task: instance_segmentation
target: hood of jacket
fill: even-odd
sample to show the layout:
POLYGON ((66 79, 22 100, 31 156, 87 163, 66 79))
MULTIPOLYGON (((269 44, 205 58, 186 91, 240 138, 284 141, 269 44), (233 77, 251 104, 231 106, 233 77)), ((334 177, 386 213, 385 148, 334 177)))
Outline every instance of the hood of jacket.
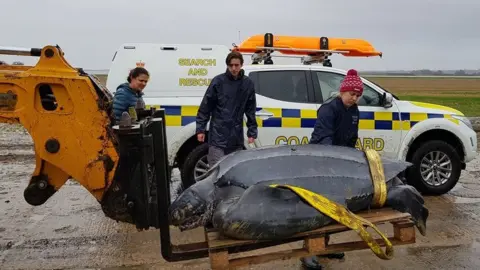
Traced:
POLYGON ((131 92, 137 96, 142 96, 144 95, 143 91, 136 91, 129 86, 131 85, 127 82, 125 83, 123 83, 119 85, 116 89, 118 91, 119 89, 123 89, 127 90, 131 92))

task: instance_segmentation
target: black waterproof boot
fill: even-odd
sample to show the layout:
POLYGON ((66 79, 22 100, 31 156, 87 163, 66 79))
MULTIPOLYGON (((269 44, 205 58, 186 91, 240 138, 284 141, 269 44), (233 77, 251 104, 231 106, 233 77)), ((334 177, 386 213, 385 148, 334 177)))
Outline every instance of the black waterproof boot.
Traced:
POLYGON ((329 259, 336 259, 340 260, 344 259, 345 255, 345 253, 341 252, 343 253, 335 253, 323 255, 322 257, 325 257, 329 259))
POLYGON ((317 258, 319 257, 315 256, 312 256, 310 257, 305 257, 300 259, 301 262, 304 269, 323 269, 322 265, 318 262, 317 258))
POLYGON ((309 257, 301 258, 302 266, 306 269, 323 269, 322 265, 321 264, 318 260, 320 258, 343 260, 345 253, 331 253, 333 254, 329 254, 318 256, 313 256, 309 257))

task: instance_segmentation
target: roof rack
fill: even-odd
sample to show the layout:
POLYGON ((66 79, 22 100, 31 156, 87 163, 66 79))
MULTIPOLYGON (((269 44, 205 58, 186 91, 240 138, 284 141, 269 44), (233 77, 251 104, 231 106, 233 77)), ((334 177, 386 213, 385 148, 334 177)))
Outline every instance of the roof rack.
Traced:
POLYGON ((255 35, 247 38, 239 45, 233 44, 232 51, 236 51, 247 54, 252 54, 252 64, 258 64, 263 61, 266 64, 273 64, 272 53, 276 51, 284 55, 284 57, 300 57, 303 64, 308 65, 316 63, 320 63, 326 66, 332 67, 331 60, 327 58, 335 53, 350 57, 365 57, 378 56, 382 57, 383 53, 376 51, 374 47, 367 41, 362 39, 342 38, 314 37, 292 36, 275 36, 271 33, 267 33, 263 35, 255 35))

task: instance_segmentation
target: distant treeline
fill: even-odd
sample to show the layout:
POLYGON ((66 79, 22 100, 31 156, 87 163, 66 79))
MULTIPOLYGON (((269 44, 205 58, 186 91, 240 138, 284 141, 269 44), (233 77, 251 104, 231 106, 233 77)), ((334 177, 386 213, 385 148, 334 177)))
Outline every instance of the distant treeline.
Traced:
MULTIPOLYGON (((405 70, 401 70, 379 71, 366 71, 366 70, 359 72, 363 75, 371 75, 394 76, 480 76, 480 69, 476 70, 464 70, 466 69, 458 70, 438 70, 422 69, 420 70, 411 70, 413 71, 405 70)), ((85 71, 92 74, 104 75, 108 75, 108 69, 100 70, 92 70, 86 69, 85 71)), ((16 61, 11 64, 14 65, 24 65, 24 62, 16 61)), ((0 65, 6 65, 7 63, 0 60, 0 65)))
POLYGON ((397 75, 404 76, 480 76, 480 70, 436 70, 422 69, 424 70, 402 71, 362 71, 361 73, 364 75, 386 75, 393 76, 397 75))

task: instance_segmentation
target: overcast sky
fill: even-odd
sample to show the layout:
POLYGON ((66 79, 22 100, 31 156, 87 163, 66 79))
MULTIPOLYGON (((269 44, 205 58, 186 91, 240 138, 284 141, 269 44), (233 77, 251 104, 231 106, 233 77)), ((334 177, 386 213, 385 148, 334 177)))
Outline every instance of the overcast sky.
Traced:
MULTIPOLYGON (((333 67, 375 70, 398 69, 480 69, 480 31, 480 0, 405 0, 401 1, 381 0, 339 0, 333 1, 311 0, 245 0, 241 1, 221 0, 204 0, 200 1, 126 0, 1 0, 0 8, 2 27, 0 38, 0 46, 41 47, 47 44, 60 45, 65 52, 68 61, 75 66, 87 69, 108 69, 113 55, 118 47, 125 42, 186 43, 223 44, 229 46, 234 42, 238 44, 238 30, 242 39, 250 35, 269 33, 280 35, 325 36, 332 37, 363 38, 371 42, 376 49, 384 53, 383 58, 367 58, 353 59, 338 55, 332 57, 333 67)), ((34 62, 22 57, 0 56, 0 60, 12 61, 19 60, 29 65, 34 62)))

